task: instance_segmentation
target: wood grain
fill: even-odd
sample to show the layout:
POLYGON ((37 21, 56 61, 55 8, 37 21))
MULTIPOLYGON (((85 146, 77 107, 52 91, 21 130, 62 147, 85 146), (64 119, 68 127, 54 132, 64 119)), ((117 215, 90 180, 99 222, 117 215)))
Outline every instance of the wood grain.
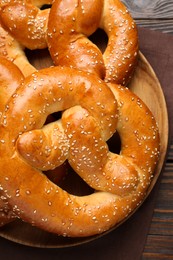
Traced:
POLYGON ((141 0, 133 0, 135 1, 129 0, 123 0, 124 3, 136 21, 137 25, 140 26, 152 29, 161 31, 165 33, 173 33, 173 1, 171 0, 141 0))
POLYGON ((161 181, 160 187, 154 211, 152 220, 148 234, 143 254, 143 260, 154 259, 173 259, 173 188, 172 190, 173 184, 173 139, 170 148, 170 152, 169 152, 163 175, 161 181))
POLYGON ((127 7, 132 15, 135 19, 143 19, 141 18, 148 19, 169 19, 173 18, 173 1, 171 0, 127 0, 122 0, 122 1, 127 7))

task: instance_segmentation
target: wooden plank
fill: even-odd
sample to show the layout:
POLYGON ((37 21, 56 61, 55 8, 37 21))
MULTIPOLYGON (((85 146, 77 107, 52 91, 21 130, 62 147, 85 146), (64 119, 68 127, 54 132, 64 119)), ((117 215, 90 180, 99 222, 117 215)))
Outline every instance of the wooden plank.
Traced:
POLYGON ((172 190, 173 182, 173 148, 172 141, 170 151, 168 154, 168 158, 161 181, 160 187, 157 198, 153 216, 146 242, 142 257, 143 260, 153 259, 173 259, 173 188, 172 190))
POLYGON ((122 0, 122 1, 127 7, 131 13, 134 18, 139 19, 143 18, 146 19, 168 19, 173 18, 173 1, 171 0, 139 0, 122 0))
MULTIPOLYGON (((157 210, 156 208, 154 215, 151 225, 149 233, 150 233, 149 236, 154 235, 160 235, 165 236, 165 235, 173 237, 173 220, 172 218, 173 214, 173 210, 157 210)), ((148 245, 148 241, 147 239, 147 243, 148 245)))
POLYGON ((149 20, 145 19, 135 19, 137 25, 143 27, 151 29, 160 31, 164 33, 173 33, 173 19, 165 20, 161 20, 151 19, 153 20, 147 19, 149 20))
POLYGON ((145 251, 143 255, 143 260, 148 259, 153 259, 151 260, 158 259, 173 259, 172 251, 173 247, 173 237, 168 236, 156 235, 152 235, 148 236, 148 242, 145 251))
POLYGON ((164 32, 165 33, 173 33, 173 0, 167 0, 169 1, 163 0, 155 0, 151 1, 149 0, 140 0, 142 1, 137 0, 131 1, 133 0, 122 0, 122 1, 127 7, 131 14, 135 20, 138 26, 140 26, 164 32))
POLYGON ((167 157, 168 160, 173 162, 173 139, 172 142, 170 144, 170 150, 168 154, 168 159, 167 157))

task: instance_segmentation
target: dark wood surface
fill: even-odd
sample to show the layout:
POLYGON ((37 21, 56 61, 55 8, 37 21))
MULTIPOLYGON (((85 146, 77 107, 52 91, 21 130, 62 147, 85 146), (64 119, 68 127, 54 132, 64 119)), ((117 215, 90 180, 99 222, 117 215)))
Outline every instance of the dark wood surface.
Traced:
POLYGON ((173 1, 171 0, 124 0, 121 2, 124 2, 132 15, 135 19, 137 24, 140 26, 156 30, 156 29, 163 32, 168 33, 173 33, 173 1))
POLYGON ((159 190, 154 209, 154 213, 152 219, 146 241, 142 259, 173 259, 173 139, 169 151, 164 171, 162 176, 159 190))
MULTIPOLYGON (((158 193, 157 198, 155 204, 154 211, 153 215, 142 256, 142 259, 173 259, 173 139, 171 136, 170 146, 164 171, 162 176, 158 193)), ((135 19, 138 26, 148 28, 166 33, 173 34, 173 0, 127 0, 122 2, 125 3, 135 19)))

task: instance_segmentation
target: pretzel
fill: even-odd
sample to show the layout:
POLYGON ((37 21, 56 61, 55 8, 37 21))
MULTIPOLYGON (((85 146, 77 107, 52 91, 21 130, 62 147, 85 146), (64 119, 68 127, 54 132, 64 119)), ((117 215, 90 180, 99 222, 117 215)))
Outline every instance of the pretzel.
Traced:
POLYGON ((57 66, 41 70, 26 78, 24 82, 9 101, 3 113, 0 128, 0 166, 1 170, 0 181, 4 193, 15 214, 23 220, 50 232, 65 236, 78 237, 88 236, 101 233, 111 228, 129 215, 143 200, 152 178, 159 156, 159 133, 154 117, 144 103, 134 94, 124 87, 109 84, 110 87, 95 75, 69 68, 57 66), (41 172, 42 168, 52 169, 67 159, 77 173, 97 191, 87 196, 73 195, 54 184, 41 172), (114 154, 109 151, 106 142, 113 134, 117 130, 121 138, 121 149, 120 154, 114 154), (63 111, 61 119, 50 124, 43 126, 47 116, 56 111, 63 111), (55 159, 58 154, 59 160, 55 159))
POLYGON ((55 0, 51 8, 48 23, 48 35, 47 40, 50 53, 55 65, 61 65, 72 66, 76 68, 93 72, 97 74, 108 82, 116 83, 126 85, 132 75, 137 62, 138 52, 138 38, 136 25, 134 21, 124 5, 120 0, 97 0, 93 1, 89 0, 74 0, 70 1, 66 0, 55 0), (108 43, 103 55, 96 45, 87 38, 94 33, 99 28, 103 29, 106 33, 108 37, 108 43))
POLYGON ((49 13, 49 9, 41 10, 36 6, 40 7, 45 4, 51 4, 52 1, 48 0, 13 0, 1 0, 0 3, 0 55, 14 62, 18 66, 25 76, 27 76, 36 70, 36 68, 30 64, 25 54, 25 48, 34 49, 41 49, 47 47, 46 38, 47 19, 49 13))

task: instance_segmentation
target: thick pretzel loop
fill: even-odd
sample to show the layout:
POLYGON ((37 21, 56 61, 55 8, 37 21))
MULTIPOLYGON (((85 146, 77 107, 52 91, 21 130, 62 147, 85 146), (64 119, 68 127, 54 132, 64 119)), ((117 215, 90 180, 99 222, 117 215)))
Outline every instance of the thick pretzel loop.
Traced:
POLYGON ((93 0, 95 1, 87 0, 81 1, 75 0, 70 1, 66 0, 55 0, 51 7, 50 14, 48 21, 48 36, 47 40, 50 53, 53 60, 56 65, 61 65, 72 66, 76 68, 96 73, 103 79, 109 82, 126 85, 130 77, 131 77, 137 62, 138 46, 138 42, 137 29, 134 21, 122 2, 118 0, 93 0), (103 29, 106 33, 108 37, 108 43, 103 55, 97 46, 87 38, 94 33, 99 28, 103 29))
POLYGON ((0 166, 2 170, 0 180, 3 191, 15 213, 22 219, 48 231, 67 236, 87 236, 96 234, 106 231, 123 219, 136 207, 140 204, 150 183, 159 154, 159 136, 156 123, 151 113, 142 101, 128 90, 115 85, 110 85, 111 91, 106 84, 94 75, 68 68, 55 67, 38 71, 26 79, 9 101, 2 116, 0 131, 0 166), (96 186, 97 192, 86 196, 78 196, 72 195, 51 182, 40 170, 46 165, 46 169, 56 167, 57 163, 53 154, 58 153, 61 163, 67 158, 74 169, 89 183, 96 186), (106 142, 115 131, 116 126, 122 140, 122 146, 120 155, 109 152, 106 142), (43 127, 46 117, 50 114, 59 110, 64 111, 61 119, 43 127), (117 120, 117 107, 116 98, 118 102, 118 123, 117 120), (111 183, 105 184, 105 180, 111 179, 111 183), (36 151, 36 147, 43 150, 36 151), (133 182, 131 187, 129 179, 133 182), (24 142, 27 138, 28 144, 24 142), (102 191, 102 186, 106 191, 102 191), (60 150, 64 151, 63 155, 60 150), (49 157, 53 162, 49 161, 49 157))
MULTIPOLYGON (((4 111, 5 107, 5 105, 10 97, 16 89, 21 83, 24 78, 24 77, 20 71, 14 64, 7 60, 3 58, 1 58, 0 65, 0 119, 2 115, 2 111, 4 111)), ((0 184, 0 226, 1 226, 11 221, 16 217, 14 213, 12 212, 11 208, 8 204, 8 201, 1 190, 2 188, 0 184)))
POLYGON ((7 59, 12 62, 21 70, 25 77, 29 75, 36 70, 30 63, 27 58, 24 51, 24 47, 20 44, 6 31, 4 29, 0 23, 0 55, 1 59, 2 57, 7 59))
POLYGON ((17 65, 25 76, 29 75, 36 70, 30 63, 27 58, 25 54, 25 48, 34 49, 42 49, 47 46, 46 39, 47 22, 49 13, 49 9, 41 10, 38 8, 45 4, 51 4, 52 1, 46 0, 6 0, 8 1, 2 0, 0 2, 0 56, 4 57, 8 59, 17 65))
MULTIPOLYGON (((0 64, 0 119, 2 115, 2 113, 6 107, 6 104, 8 100, 12 95, 24 79, 24 77, 20 70, 11 62, 6 59, 1 57, 0 64)), ((8 201, 2 190, 2 188, 0 184, 0 226, 2 226, 16 219, 16 215, 12 211, 11 207, 8 203, 8 201)), ((56 169, 51 171, 47 171, 46 173, 49 177, 51 179, 56 183, 60 183, 58 182, 64 177, 65 173, 66 175, 67 167, 65 163, 60 165, 62 166, 56 168, 56 169)), ((49 118, 49 122, 53 120, 53 118, 49 118)))

